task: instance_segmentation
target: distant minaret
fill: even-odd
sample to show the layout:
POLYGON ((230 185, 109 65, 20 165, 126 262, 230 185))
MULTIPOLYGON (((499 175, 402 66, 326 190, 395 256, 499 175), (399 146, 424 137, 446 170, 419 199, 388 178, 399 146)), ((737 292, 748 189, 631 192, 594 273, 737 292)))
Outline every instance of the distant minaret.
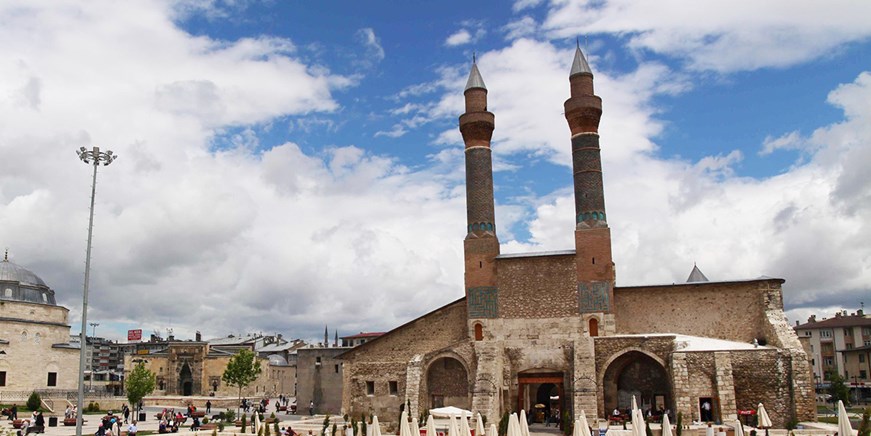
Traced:
POLYGON ((323 344, 325 348, 327 348, 329 347, 328 334, 328 329, 326 324, 325 326, 324 336, 324 340, 323 344))
POLYGON ((338 332, 339 331, 335 330, 335 336, 333 346, 336 347, 338 346, 338 332))
POLYGON ((490 145, 495 119, 494 115, 487 110, 487 96, 488 92, 477 66, 474 59, 464 93, 465 101, 465 113, 459 117, 459 126, 465 145, 466 194, 467 206, 467 234, 464 241, 465 275, 465 283, 468 300, 470 318, 493 318, 497 316, 496 293, 496 272, 495 257, 499 255, 499 244, 496 234, 491 150, 490 145), (479 310, 484 306, 487 310, 479 310), (483 306, 477 303, 485 302, 483 306))
POLYGON ((571 133, 575 203, 575 236, 580 312, 612 312, 615 273, 612 259, 610 230, 606 218, 598 128, 602 112, 601 98, 594 94, 593 75, 586 59, 579 46, 576 50, 569 78, 571 97, 564 103, 565 113, 571 133))

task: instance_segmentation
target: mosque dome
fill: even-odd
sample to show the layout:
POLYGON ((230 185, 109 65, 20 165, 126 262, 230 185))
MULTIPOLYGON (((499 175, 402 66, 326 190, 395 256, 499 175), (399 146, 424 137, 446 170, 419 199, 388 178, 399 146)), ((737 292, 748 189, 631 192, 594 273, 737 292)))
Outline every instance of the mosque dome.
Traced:
POLYGON ((286 359, 282 356, 278 354, 273 354, 268 356, 268 360, 271 365, 282 366, 286 366, 288 363, 286 359))
POLYGON ((5 300, 20 301, 51 305, 56 305, 56 303, 54 291, 49 288, 41 278, 29 270, 8 260, 8 256, 4 256, 3 260, 0 263, 0 300, 5 300))

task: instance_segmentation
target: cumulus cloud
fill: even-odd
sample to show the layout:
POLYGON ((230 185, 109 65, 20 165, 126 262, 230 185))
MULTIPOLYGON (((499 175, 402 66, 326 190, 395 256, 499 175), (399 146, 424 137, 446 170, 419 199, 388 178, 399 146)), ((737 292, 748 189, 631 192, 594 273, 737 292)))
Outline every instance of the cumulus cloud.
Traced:
MULTIPOLYGON (((279 118, 298 117, 293 127, 305 130, 339 108, 331 91, 349 86, 351 80, 294 58, 294 44, 288 40, 261 37, 227 41, 186 34, 173 22, 174 12, 160 1, 121 5, 98 1, 61 8, 28 3, 26 14, 14 5, 0 6, 0 40, 18 42, 6 45, 0 56, 0 94, 17 97, 0 101, 0 117, 6 121, 0 135, 0 240, 11 249, 12 259, 43 276, 76 320, 80 303, 90 172, 73 154, 79 146, 111 148, 121 157, 109 167, 99 167, 90 308, 90 319, 113 320, 118 329, 141 327, 151 331, 173 326, 178 337, 192 336, 195 329, 208 336, 243 331, 275 331, 302 336, 329 323, 353 331, 387 328, 462 293, 461 257, 452 241, 463 218, 463 196, 455 176, 438 171, 410 171, 394 160, 345 143, 306 153, 293 143, 264 148, 254 130, 279 118), (408 290, 425 288, 433 293, 412 295, 408 290)), ((384 57, 373 31, 365 29, 360 35, 378 57, 384 57)), ((123 335, 106 327, 103 333, 112 338, 123 335)))
POLYGON ((462 23, 462 28, 446 38, 445 45, 451 47, 474 43, 487 34, 482 21, 467 20, 462 23))
POLYGON ((808 61, 838 50, 845 43, 865 40, 871 36, 871 29, 864 17, 871 15, 871 3, 842 1, 831 3, 780 0, 763 2, 739 1, 686 2, 678 0, 643 2, 627 0, 590 1, 586 0, 553 1, 550 5, 543 27, 553 37, 574 37, 578 35, 602 33, 619 35, 627 38, 630 47, 684 59, 691 69, 724 72, 743 71, 769 67, 785 67, 808 61))

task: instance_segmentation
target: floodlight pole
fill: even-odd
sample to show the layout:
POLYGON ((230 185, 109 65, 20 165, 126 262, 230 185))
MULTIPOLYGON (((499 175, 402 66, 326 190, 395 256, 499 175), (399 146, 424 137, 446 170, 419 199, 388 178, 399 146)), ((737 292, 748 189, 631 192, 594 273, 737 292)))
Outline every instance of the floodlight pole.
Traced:
MULTIPOLYGON (((76 422, 76 436, 82 436, 84 392, 84 384, 86 337, 88 300, 92 238, 97 168, 101 162, 105 166, 109 165, 117 156, 110 149, 103 153, 96 145, 91 151, 82 146, 77 152, 80 159, 86 164, 93 165, 92 188, 90 202, 90 209, 87 244, 83 296, 82 323, 80 338, 80 365, 78 381, 78 388, 76 422)), ((93 370, 91 376, 93 379, 93 370)))

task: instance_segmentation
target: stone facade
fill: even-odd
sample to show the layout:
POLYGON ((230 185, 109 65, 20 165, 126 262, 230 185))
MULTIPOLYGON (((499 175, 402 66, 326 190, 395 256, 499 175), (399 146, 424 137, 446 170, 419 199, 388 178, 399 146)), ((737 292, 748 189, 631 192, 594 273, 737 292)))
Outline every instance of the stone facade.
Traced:
POLYGON ((7 256, 0 260, 0 387, 7 393, 19 391, 24 392, 57 390, 61 391, 77 389, 78 383, 80 349, 70 345, 70 327, 68 323, 68 309, 55 304, 54 292, 35 274, 9 261, 7 256))
MULTIPOLYGON (((492 203, 479 197, 492 187, 491 172, 479 167, 490 163, 482 153, 466 153, 469 227, 464 243, 466 298, 444 306, 342 355, 344 370, 343 412, 355 415, 375 413, 385 423, 396 419, 403 404, 408 404, 413 417, 432 407, 452 405, 479 412, 495 423, 504 411, 531 410, 536 403, 568 413, 604 417, 614 408, 628 409, 633 394, 643 408, 660 408, 698 419, 700 401, 711 401, 715 420, 736 419, 738 411, 764 402, 776 427, 791 421, 816 419, 808 359, 792 329, 787 325, 782 302, 782 279, 687 283, 662 286, 615 287, 616 276, 611 254, 611 237, 605 213, 598 135, 601 99, 593 94, 592 74, 578 48, 570 80, 571 96, 564 106, 572 137, 576 209, 575 249, 551 253, 500 254, 494 227, 481 229, 478 217, 492 217, 492 203)), ((466 90, 466 113, 459 117, 466 149, 488 150, 493 117, 486 109, 486 90, 475 66, 468 81, 478 87, 466 90)))
MULTIPOLYGON (((147 354, 134 354, 125 356, 125 372, 129 372, 139 362, 143 362, 146 368, 155 373, 157 384, 154 395, 183 396, 207 396, 214 392, 216 396, 236 397, 240 393, 238 387, 226 385, 221 378, 231 357, 235 354, 235 350, 222 350, 212 349, 207 342, 181 341, 168 343, 165 349, 147 354)), ((256 380, 241 391, 243 397, 260 397, 279 394, 273 386, 280 386, 282 380, 274 377, 289 377, 284 367, 280 372, 273 372, 267 358, 258 358, 261 364, 261 374, 256 380)))
POLYGON ((342 360, 335 358, 349 349, 345 347, 332 348, 315 347, 297 349, 297 378, 298 382, 296 398, 300 414, 309 412, 309 405, 313 402, 315 408, 314 412, 318 414, 329 414, 336 415, 340 414, 341 408, 343 373, 342 360))

